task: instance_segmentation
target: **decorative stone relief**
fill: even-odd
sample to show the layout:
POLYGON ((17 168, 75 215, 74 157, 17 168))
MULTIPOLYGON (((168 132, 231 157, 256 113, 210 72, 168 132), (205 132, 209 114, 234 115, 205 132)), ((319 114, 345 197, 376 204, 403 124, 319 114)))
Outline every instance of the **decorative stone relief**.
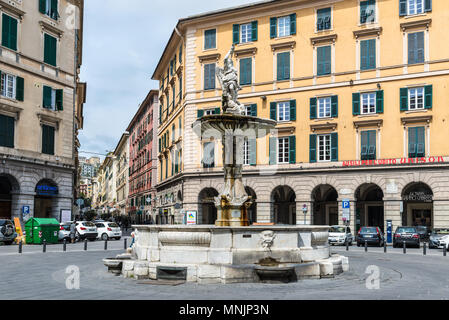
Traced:
POLYGON ((261 238, 260 242, 265 251, 270 251, 276 237, 274 231, 268 230, 261 232, 260 237, 261 238))

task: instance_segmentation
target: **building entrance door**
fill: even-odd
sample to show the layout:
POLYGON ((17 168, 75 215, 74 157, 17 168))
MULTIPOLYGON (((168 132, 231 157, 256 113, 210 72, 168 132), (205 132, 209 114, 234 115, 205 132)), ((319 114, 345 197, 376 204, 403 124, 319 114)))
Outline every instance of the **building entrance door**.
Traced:
POLYGON ((37 218, 51 218, 52 206, 52 199, 49 197, 35 197, 34 208, 34 217, 37 218))
POLYGON ((415 209, 412 212, 413 226, 426 226, 430 229, 432 225, 431 220, 431 210, 415 209))
POLYGON ((379 227, 384 233, 384 211, 383 206, 368 206, 368 225, 370 226, 379 227))
POLYGON ((11 219, 11 191, 12 187, 7 177, 0 177, 0 218, 4 218, 11 219))
POLYGON ((339 225, 338 220, 338 207, 336 206, 331 206, 333 207, 329 207, 329 225, 339 225))

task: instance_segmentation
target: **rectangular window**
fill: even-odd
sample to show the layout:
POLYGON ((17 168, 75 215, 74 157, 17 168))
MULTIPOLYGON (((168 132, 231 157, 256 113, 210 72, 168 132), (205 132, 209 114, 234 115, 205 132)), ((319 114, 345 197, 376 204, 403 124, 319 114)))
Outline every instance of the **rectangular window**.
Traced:
POLYGON ((213 64, 205 64, 204 67, 204 90, 216 89, 215 88, 215 63, 211 63, 213 64))
POLYGON ((252 24, 250 23, 246 24, 244 24, 240 25, 240 43, 247 43, 252 41, 252 24))
POLYGON ((424 108, 424 88, 422 87, 420 88, 410 88, 408 92, 409 94, 409 110, 425 109, 424 108))
POLYGON ((42 126, 42 153, 52 155, 54 155, 54 150, 55 132, 55 128, 51 126, 43 125, 42 126))
POLYGON ((425 157, 425 127, 410 127, 412 128, 408 128, 409 134, 409 158, 425 157))
POLYGON ((331 8, 323 8, 325 9, 321 9, 317 10, 317 31, 327 30, 331 29, 331 8))
POLYGON ((2 14, 2 44, 3 46, 15 51, 17 50, 17 28, 18 24, 17 19, 5 14, 2 14))
POLYGON ((317 74, 318 76, 331 74, 331 46, 323 46, 317 48, 317 74))
POLYGON ((205 40, 204 49, 212 49, 216 48, 216 29, 212 29, 210 30, 206 30, 205 33, 205 40))
POLYGON ((279 138, 278 141, 278 163, 280 164, 285 163, 289 163, 289 138, 287 137, 285 138, 279 138))
POLYGON ((329 135, 319 135, 318 138, 318 150, 319 154, 318 161, 322 162, 331 161, 331 136, 329 135))
POLYGON ((3 147, 14 148, 14 124, 15 119, 12 117, 5 116, 0 114, 0 146, 3 147))
POLYGON ((203 144, 203 168, 213 168, 215 165, 214 142, 208 142, 203 144))
POLYGON ((408 0, 407 6, 408 4, 408 15, 411 15, 420 14, 424 12, 424 0, 408 0))
POLYGON ((278 53, 277 56, 277 80, 280 81, 285 80, 289 80, 290 78, 290 52, 284 52, 282 53, 278 53))
POLYGON ((424 32, 418 32, 414 33, 409 33, 408 36, 408 63, 411 64, 423 63, 424 61, 424 32))
POLYGON ((58 0, 39 0, 39 8, 40 12, 46 15, 55 20, 59 19, 58 8, 58 0))
POLYGON ((44 37, 44 62, 53 66, 56 66, 57 43, 57 39, 54 37, 47 34, 45 34, 44 37))
POLYGON ((1 95, 8 98, 13 99, 17 98, 16 97, 16 76, 4 73, 1 73, 1 95))
POLYGON ((290 102, 281 102, 277 104, 278 110, 277 109, 278 119, 276 120, 281 121, 290 121, 290 102))
POLYGON ((284 16, 286 17, 281 17, 277 19, 278 25, 278 37, 282 37, 289 36, 290 34, 290 28, 291 24, 290 20, 290 16, 284 16))
POLYGON ((243 164, 245 165, 249 165, 250 163, 250 157, 249 142, 247 138, 246 138, 244 142, 243 160, 243 164))
POLYGON ((372 114, 376 113, 376 93, 363 93, 365 94, 361 94, 361 114, 372 114))
POLYGON ((331 97, 327 97, 325 98, 319 98, 318 101, 318 118, 330 118, 331 116, 331 97))
POLYGON ((362 131, 361 134, 361 160, 372 160, 376 159, 376 132, 375 130, 372 130, 368 131, 362 131))
POLYGON ((239 63, 240 65, 240 84, 243 85, 248 85, 252 83, 252 58, 246 58, 244 59, 240 59, 239 63))
POLYGON ((63 90, 61 89, 58 90, 44 85, 43 88, 43 107, 54 111, 58 110, 62 111, 63 109, 63 90))
POLYGON ((375 22, 375 0, 366 0, 360 2, 360 23, 362 24, 375 22))
POLYGON ((361 70, 366 70, 375 69, 376 67, 376 39, 371 39, 369 40, 364 40, 360 42, 361 55, 361 67, 360 65, 361 70))

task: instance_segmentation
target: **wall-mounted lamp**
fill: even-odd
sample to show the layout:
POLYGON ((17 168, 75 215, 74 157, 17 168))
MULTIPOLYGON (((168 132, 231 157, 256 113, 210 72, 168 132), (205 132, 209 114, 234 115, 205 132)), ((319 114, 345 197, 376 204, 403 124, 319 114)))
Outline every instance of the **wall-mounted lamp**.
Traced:
POLYGON ((381 84, 379 83, 377 83, 377 87, 379 91, 381 88, 381 84))
POLYGON ((263 101, 266 101, 267 99, 267 97, 265 96, 263 96, 261 97, 263 101))
POLYGON ((354 83, 352 79, 350 81, 350 86, 353 86, 354 83))

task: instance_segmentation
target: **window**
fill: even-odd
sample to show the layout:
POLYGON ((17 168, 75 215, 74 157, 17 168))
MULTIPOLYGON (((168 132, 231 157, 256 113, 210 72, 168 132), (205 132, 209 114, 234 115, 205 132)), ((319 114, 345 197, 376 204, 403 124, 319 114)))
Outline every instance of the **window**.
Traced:
POLYGON ((331 136, 329 135, 319 135, 318 138, 318 146, 319 156, 318 161, 323 162, 327 161, 331 161, 331 136))
POLYGON ((409 33, 408 36, 408 63, 411 64, 423 63, 424 61, 424 32, 418 32, 414 33, 409 33))
POLYGON ((210 30, 206 30, 205 33, 205 40, 204 49, 212 49, 216 48, 216 29, 212 29, 210 30))
POLYGON ((290 36, 290 16, 284 16, 286 17, 282 17, 278 18, 278 37, 290 36))
POLYGON ((323 75, 327 75, 331 73, 331 46, 324 46, 322 47, 318 47, 317 50, 317 75, 319 76, 323 75))
POLYGON ((331 97, 327 97, 325 98, 319 98, 318 101, 318 118, 327 118, 331 117, 331 97))
POLYGON ((422 87, 420 88, 412 88, 408 90, 409 94, 409 110, 425 109, 424 108, 424 88, 422 87))
POLYGON ((54 155, 54 148, 55 132, 55 128, 51 126, 43 125, 42 126, 42 153, 52 155, 54 155))
POLYGON ((331 8, 323 8, 325 9, 321 9, 317 10, 317 31, 327 30, 331 29, 331 8))
POLYGON ((408 129, 409 133, 409 158, 425 157, 425 128, 423 127, 412 127, 408 129))
POLYGON ((1 95, 8 98, 13 99, 15 99, 16 93, 16 77, 12 75, 4 73, 1 73, 1 95))
POLYGON ((211 63, 213 64, 205 64, 204 67, 204 90, 216 89, 215 88, 215 63, 211 63))
POLYGON ((361 1, 360 4, 360 23, 362 24, 375 22, 375 0, 367 0, 365 1, 361 1))
POLYGON ((369 40, 364 40, 360 42, 361 55, 361 67, 360 65, 361 70, 366 70, 375 69, 376 67, 376 39, 371 39, 369 40))
POLYGON ((215 161, 214 163, 215 158, 214 151, 214 146, 215 148, 214 142, 205 142, 203 146, 203 168, 213 168, 215 165, 215 161))
POLYGON ((15 119, 12 117, 5 116, 0 114, 0 146, 3 147, 14 148, 14 133, 15 127, 14 129, 15 122, 14 124, 15 119))
POLYGON ((429 12, 432 11, 432 0, 399 0, 400 10, 400 16, 412 15, 421 14, 425 12, 429 12))
POLYGON ((56 66, 57 42, 57 39, 54 37, 47 34, 44 34, 44 62, 53 66, 56 66))
POLYGON ((361 94, 361 114, 371 114, 376 113, 376 93, 363 93, 365 94, 361 94))
POLYGON ((3 46, 15 51, 17 50, 17 26, 18 24, 17 19, 5 14, 2 14, 2 44, 3 46))
POLYGON ((246 116, 250 116, 257 117, 257 104, 250 104, 245 106, 245 114, 246 116))
POLYGON ((243 155, 243 164, 245 165, 249 165, 250 163, 250 159, 249 142, 247 138, 246 138, 244 142, 243 148, 244 146, 243 155))
POLYGON ((252 83, 252 58, 246 58, 244 59, 240 59, 239 63, 240 65, 240 84, 243 85, 248 85, 252 83))
POLYGON ((244 24, 240 25, 240 43, 244 43, 251 42, 252 40, 252 24, 250 23, 246 24, 244 24))
POLYGON ((290 121, 290 102, 281 102, 277 104, 278 108, 278 121, 290 121))
POLYGON ((285 163, 289 163, 289 138, 287 137, 285 138, 279 138, 278 141, 278 163, 280 164, 285 163))
POLYGON ((290 78, 290 52, 284 52, 282 53, 278 53, 277 56, 277 80, 280 81, 285 80, 289 80, 290 78))
POLYGON ((423 4, 424 0, 408 0, 407 5, 408 16, 409 15, 420 14, 424 12, 424 6, 423 4))
POLYGON ((55 20, 59 19, 58 8, 58 0, 39 0, 39 11, 43 14, 44 14, 48 16, 55 20))
POLYGON ((372 160, 376 159, 376 132, 375 130, 372 130, 368 131, 362 131, 361 134, 361 160, 372 160))
POLYGON ((47 86, 43 86, 43 108, 49 109, 55 111, 57 110, 62 111, 63 109, 63 89, 57 90, 47 86))

